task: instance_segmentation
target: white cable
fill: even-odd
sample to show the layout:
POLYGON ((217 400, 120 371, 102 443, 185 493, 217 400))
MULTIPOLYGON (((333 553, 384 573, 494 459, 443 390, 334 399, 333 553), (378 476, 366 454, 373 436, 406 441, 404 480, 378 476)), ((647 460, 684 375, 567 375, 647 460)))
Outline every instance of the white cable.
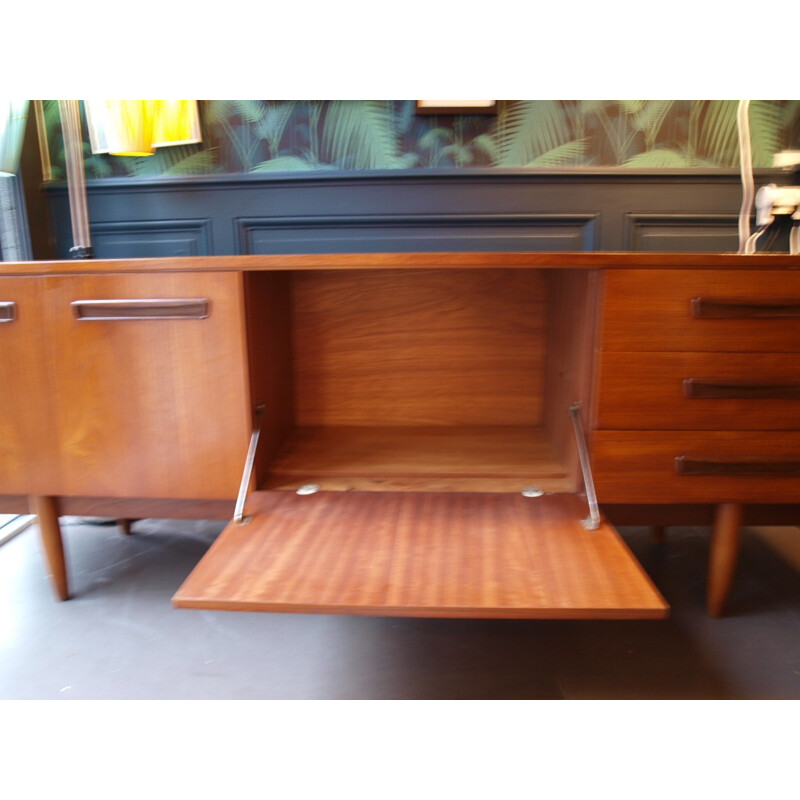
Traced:
POLYGON ((747 254, 752 254, 756 252, 755 244, 762 234, 767 230, 768 226, 766 225, 759 229, 747 239, 743 252, 747 254))
POLYGON ((791 229, 789 239, 789 253, 795 255, 800 254, 800 224, 794 224, 791 229))
POLYGON ((749 100, 739 102, 737 117, 737 123, 739 138, 740 160, 740 166, 743 191, 743 199, 739 219, 739 254, 745 254, 755 252, 754 243, 750 244, 750 216, 754 198, 754 182, 752 168, 752 158, 749 123, 749 100), (754 249, 748 250, 748 243, 754 249))

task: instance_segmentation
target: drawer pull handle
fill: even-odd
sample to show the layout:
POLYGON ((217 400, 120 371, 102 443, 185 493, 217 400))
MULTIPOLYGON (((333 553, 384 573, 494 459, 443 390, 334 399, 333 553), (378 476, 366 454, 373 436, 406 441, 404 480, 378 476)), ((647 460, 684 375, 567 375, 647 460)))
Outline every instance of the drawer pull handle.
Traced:
POLYGON ((70 303, 77 321, 149 320, 154 319, 206 319, 209 314, 209 299, 142 299, 96 300, 80 300, 70 303))
POLYGON ((756 384, 732 381, 719 381, 691 378, 683 380, 683 386, 684 396, 688 399, 768 399, 789 400, 800 399, 800 385, 756 384))
POLYGON ((693 318, 708 319, 758 319, 781 318, 800 318, 800 300, 774 299, 767 299, 749 300, 745 298, 709 298, 699 297, 691 299, 691 313, 693 318))
POLYGON ((692 476, 787 476, 800 475, 800 461, 790 461, 774 460, 770 461, 754 459, 730 459, 707 457, 680 456, 675 458, 675 469, 677 474, 692 476))
POLYGON ((16 303, 6 301, 4 302, 0 302, 0 323, 5 322, 13 322, 16 318, 16 303))

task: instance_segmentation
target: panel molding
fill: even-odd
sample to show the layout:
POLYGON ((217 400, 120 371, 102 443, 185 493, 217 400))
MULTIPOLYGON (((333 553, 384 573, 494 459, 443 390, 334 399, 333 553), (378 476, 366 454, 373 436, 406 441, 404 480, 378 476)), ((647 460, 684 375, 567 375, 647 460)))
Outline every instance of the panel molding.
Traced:
POLYGON ((626 249, 635 252, 676 252, 676 248, 664 248, 665 243, 680 240, 682 252, 704 251, 704 247, 697 247, 701 240, 707 245, 711 239, 720 245, 714 249, 719 252, 736 251, 738 244, 738 214, 690 213, 652 214, 629 213, 625 215, 624 230, 624 239, 627 245, 626 249))
POLYGON ((328 252, 332 241, 337 251, 346 242, 350 251, 439 251, 508 249, 509 242, 518 246, 513 249, 572 251, 591 251, 596 249, 597 214, 486 214, 367 214, 279 217, 247 217, 234 220, 238 255, 269 254, 290 252, 328 252), (506 246, 497 248, 502 239, 506 246))
POLYGON ((167 220, 121 220, 105 222, 91 222, 91 232, 93 248, 96 258, 118 258, 149 257, 157 255, 172 256, 202 256, 211 254, 211 219, 169 219, 167 220))

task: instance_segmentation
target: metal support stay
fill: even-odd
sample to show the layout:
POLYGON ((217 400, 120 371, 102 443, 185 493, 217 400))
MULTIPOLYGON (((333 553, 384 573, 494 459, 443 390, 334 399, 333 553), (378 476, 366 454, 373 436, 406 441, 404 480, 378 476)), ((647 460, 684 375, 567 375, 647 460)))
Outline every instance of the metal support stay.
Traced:
POLYGON ((235 507, 233 521, 238 524, 242 525, 246 524, 250 521, 249 517, 244 517, 244 508, 247 497, 252 476, 254 461, 259 441, 261 426, 261 420, 265 409, 264 405, 258 405, 255 410, 255 415, 253 428, 247 454, 241 483, 235 507))
POLYGON ((591 469, 587 446, 580 416, 580 403, 574 403, 570 408, 584 482, 589 508, 589 516, 581 522, 587 530, 598 530, 601 520, 591 469))

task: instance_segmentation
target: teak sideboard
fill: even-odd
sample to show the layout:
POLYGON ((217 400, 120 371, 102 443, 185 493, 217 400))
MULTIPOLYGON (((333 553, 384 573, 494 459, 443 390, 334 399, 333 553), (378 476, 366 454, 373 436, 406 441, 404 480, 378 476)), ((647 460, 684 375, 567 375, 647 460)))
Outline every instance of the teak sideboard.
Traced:
POLYGON ((69 594, 59 515, 201 518, 232 520, 173 597, 177 607, 377 615, 522 618, 660 618, 669 608, 612 525, 710 524, 708 613, 721 615, 733 576, 742 521, 798 523, 800 489, 800 257, 777 255, 414 253, 211 257, 133 260, 5 263, 0 274, 0 511, 38 513, 48 568, 58 597, 69 594))

